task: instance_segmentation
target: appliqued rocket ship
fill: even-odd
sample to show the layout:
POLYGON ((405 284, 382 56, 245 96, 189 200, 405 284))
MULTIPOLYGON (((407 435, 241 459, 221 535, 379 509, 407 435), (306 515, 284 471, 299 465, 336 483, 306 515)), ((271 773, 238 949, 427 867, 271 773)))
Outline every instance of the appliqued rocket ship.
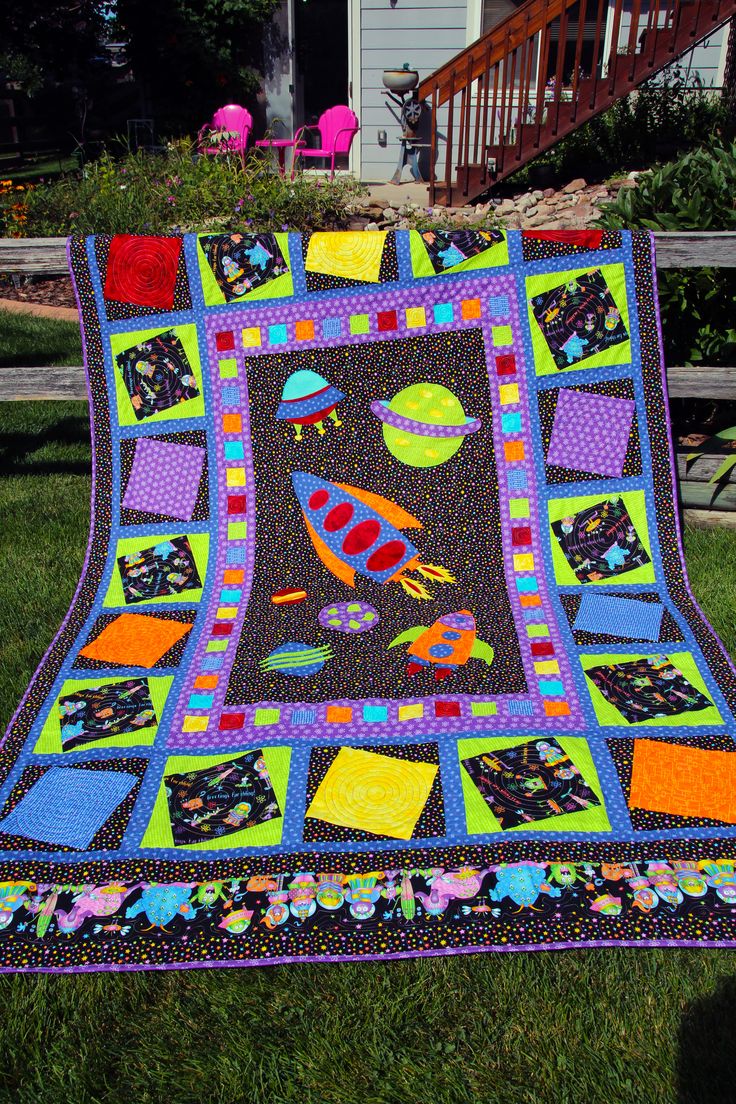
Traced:
POLYGON ((435 680, 440 681, 449 676, 469 659, 480 659, 490 666, 494 657, 494 648, 477 638, 475 618, 468 609, 444 615, 431 626, 415 626, 399 634, 388 646, 392 647, 405 643, 411 643, 408 653, 409 661, 406 672, 410 678, 423 668, 433 666, 435 680))
POLYGON ((398 582, 407 594, 418 599, 428 599, 432 596, 421 581, 405 577, 407 572, 414 570, 426 578, 439 582, 455 583, 454 579, 444 567, 420 563, 420 555, 416 547, 404 537, 401 529, 422 529, 422 523, 394 503, 381 496, 347 484, 333 483, 304 472, 293 472, 292 477, 294 489, 305 519, 307 530, 316 552, 325 567, 349 587, 354 587, 356 573, 380 583, 398 582))

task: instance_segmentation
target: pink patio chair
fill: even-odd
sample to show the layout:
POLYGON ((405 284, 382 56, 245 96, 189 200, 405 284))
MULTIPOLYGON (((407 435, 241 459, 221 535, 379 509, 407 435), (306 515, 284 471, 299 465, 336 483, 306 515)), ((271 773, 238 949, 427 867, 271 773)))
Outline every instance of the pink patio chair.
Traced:
POLYGON ((248 110, 237 104, 231 104, 218 109, 213 115, 211 122, 201 128, 198 135, 198 147, 201 154, 214 155, 225 153, 238 153, 244 161, 253 124, 252 116, 248 110), (217 139, 218 134, 223 137, 217 139))
POLYGON ((330 180, 334 180, 336 156, 348 154, 354 137, 360 129, 358 119, 349 107, 343 106, 335 106, 324 112, 315 126, 302 126, 294 138, 294 148, 291 177, 293 179, 298 157, 323 158, 329 160, 331 171, 330 180), (318 149, 303 145, 303 135, 306 130, 318 130, 320 140, 318 149))

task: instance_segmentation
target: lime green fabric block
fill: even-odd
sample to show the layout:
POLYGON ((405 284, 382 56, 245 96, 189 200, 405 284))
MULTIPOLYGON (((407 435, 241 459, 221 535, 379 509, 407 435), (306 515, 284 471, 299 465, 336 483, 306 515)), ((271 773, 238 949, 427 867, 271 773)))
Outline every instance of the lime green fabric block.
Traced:
POLYGON ((528 498, 511 498, 509 501, 509 515, 511 519, 526 518, 530 516, 530 506, 528 498))
MULTIPOLYGON (((293 278, 290 271, 232 301, 233 308, 240 303, 249 301, 289 297, 294 294, 293 278)), ((208 263, 199 240, 209 235, 199 234, 197 240, 197 257, 205 305, 210 306, 226 303, 225 295, 220 288, 208 263)), ((277 233, 275 236, 286 263, 290 265, 288 233, 277 233)))
MULTIPOLYGON (((638 729, 668 727, 701 727, 705 725, 723 725, 723 720, 716 706, 696 711, 684 712, 679 715, 650 719, 632 724, 626 721, 613 704, 608 701, 593 682, 586 678, 586 682, 598 721, 603 726, 624 726, 634 735, 638 729)), ((711 701, 712 697, 701 676, 693 655, 688 652, 658 652, 654 651, 622 654, 611 653, 579 656, 584 671, 594 667, 637 660, 647 655, 658 654, 666 655, 692 685, 711 701)))
POLYGON ((206 647, 206 652, 223 652, 227 649, 229 641, 226 639, 214 639, 209 641, 206 647))
POLYGON ((532 734, 512 738, 500 736, 458 740, 458 752, 468 834, 501 833, 505 835, 520 832, 529 833, 569 831, 574 832, 610 832, 611 827, 605 808, 603 793, 592 756, 586 740, 581 737, 554 737, 555 740, 580 771, 584 780, 601 801, 601 805, 571 813, 565 813, 525 825, 519 825, 503 830, 465 769, 462 766, 462 760, 487 752, 495 752, 525 743, 534 738, 545 739, 544 733, 536 737, 532 734))
MULTIPOLYGON (((282 837, 291 752, 290 747, 265 747, 262 751, 282 816, 218 839, 179 847, 177 852, 227 850, 242 847, 278 846, 282 837)), ((162 778, 151 818, 141 841, 141 848, 174 847, 164 783, 162 778)), ((237 758, 238 751, 229 755, 191 756, 175 756, 168 759, 163 772, 164 776, 212 767, 237 758)))
POLYGON ((471 712, 473 716, 489 716, 497 714, 497 706, 495 702, 471 702, 471 712))
MULTIPOLYGON (((65 680, 48 714, 33 750, 37 754, 57 754, 64 753, 61 741, 61 729, 57 706, 60 698, 75 692, 106 685, 116 685, 126 681, 132 676, 114 677, 101 672, 94 678, 65 680)), ((149 746, 153 744, 156 736, 158 724, 139 729, 135 732, 124 733, 92 741, 85 745, 79 744, 70 751, 83 751, 107 747, 128 747, 149 746)), ((160 720, 174 676, 148 677, 149 692, 156 716, 160 720)))
POLYGON ((257 726, 270 726, 278 723, 280 716, 280 709, 276 708, 259 708, 255 710, 254 723, 257 726))
POLYGON ((196 324, 162 326, 155 329, 141 330, 111 335, 110 344, 119 424, 125 426, 145 424, 174 419, 202 417, 206 411, 203 393, 203 378, 196 324), (165 410, 158 411, 139 422, 136 416, 120 370, 115 359, 117 355, 149 339, 165 333, 173 329, 179 337, 197 383, 200 394, 165 410))
POLYGON ((513 344, 513 332, 510 326, 492 326, 492 340, 494 347, 501 347, 508 346, 513 344))
POLYGON ((245 539, 247 535, 247 521, 241 521, 239 522, 228 522, 227 533, 228 540, 245 539))
POLYGON ((350 324, 350 333, 354 335, 359 335, 368 333, 370 328, 369 321, 369 316, 366 314, 361 314, 357 315, 351 315, 349 320, 350 324))
MULTIPOLYGON (((623 491, 619 496, 627 507, 631 520, 644 547, 651 558, 651 552, 645 495, 644 490, 623 491)), ((572 516, 582 509, 603 501, 610 496, 599 494, 556 499, 551 499, 548 505, 550 525, 568 515, 572 516)), ((638 583, 651 583, 655 581, 654 565, 650 558, 649 563, 617 576, 586 582, 583 586, 619 586, 638 583)), ((581 585, 565 556, 551 528, 549 532, 555 578, 560 585, 581 585)))
POLYGON ((237 361, 233 359, 225 359, 219 361, 218 369, 220 378, 224 379, 228 379, 237 377, 238 371, 237 361))
POLYGON ((623 365, 631 362, 631 341, 627 340, 575 363, 561 371, 555 363, 546 341, 532 310, 531 301, 534 296, 556 288, 582 274, 598 269, 604 277, 619 310, 626 329, 630 333, 629 313, 623 264, 611 264, 574 269, 526 278, 526 295, 536 374, 565 376, 574 371, 612 365, 623 365))
POLYGON ((111 578, 103 603, 104 607, 119 606, 134 610, 144 611, 153 605, 177 603, 198 603, 202 595, 202 587, 189 589, 176 594, 164 595, 142 602, 126 604, 117 559, 122 556, 150 548, 161 542, 187 535, 202 584, 205 582, 209 552, 209 533, 188 533, 184 530, 172 533, 119 539, 116 546, 111 578))

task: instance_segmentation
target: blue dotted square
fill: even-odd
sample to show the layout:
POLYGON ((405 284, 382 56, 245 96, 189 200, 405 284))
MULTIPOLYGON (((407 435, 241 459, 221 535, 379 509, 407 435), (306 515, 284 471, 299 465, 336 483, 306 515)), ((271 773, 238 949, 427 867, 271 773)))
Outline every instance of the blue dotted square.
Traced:
POLYGON ((224 656, 215 654, 210 655, 205 655, 201 662, 202 670, 215 671, 219 670, 222 668, 224 661, 224 656))
POLYGON ((363 719, 368 722, 385 722, 388 717, 388 712, 387 707, 382 706, 364 705, 363 710, 363 719))
POLYGON ((323 336, 326 338, 335 337, 339 337, 341 334, 341 319, 334 317, 323 320, 322 327, 323 336))
POLYGON ((509 301, 507 296, 492 296, 489 301, 489 310, 492 317, 503 317, 509 315, 509 301))
POLYGON ((268 328, 268 338, 269 344, 273 345, 282 344, 287 342, 287 326, 284 324, 280 324, 276 325, 270 325, 268 328))
POLYGON ((228 547, 226 553, 226 562, 230 564, 244 564, 246 560, 246 548, 238 545, 233 547, 228 547))
POLYGON ((226 386, 221 389, 221 398, 224 406, 235 406, 240 405, 240 389, 236 386, 226 386))
POLYGON ((224 444, 224 454, 226 459, 231 460, 240 460, 244 459, 244 447, 242 441, 226 441, 224 444))
POLYGON ((529 700, 512 700, 507 703, 507 710, 510 715, 533 715, 533 703, 529 700))
POLYGON ((136 784, 135 776, 126 772, 75 768, 50 767, 31 787, 2 823, 3 832, 39 842, 70 847, 82 850, 87 849, 98 831, 136 784))
POLYGON ((433 310, 435 324, 441 324, 452 323, 453 319, 453 304, 448 302, 449 303, 443 303, 435 304, 433 310))
POLYGON ((291 716, 291 724, 299 726, 311 725, 315 723, 317 714, 315 710, 302 709, 300 710, 294 710, 291 716))
POLYGON ((521 432, 522 428, 521 412, 511 412, 502 414, 502 433, 507 434, 521 432))
POLYGON ((527 472, 523 468, 518 470, 513 470, 508 472, 507 477, 507 481, 509 489, 515 490, 528 488, 527 472))

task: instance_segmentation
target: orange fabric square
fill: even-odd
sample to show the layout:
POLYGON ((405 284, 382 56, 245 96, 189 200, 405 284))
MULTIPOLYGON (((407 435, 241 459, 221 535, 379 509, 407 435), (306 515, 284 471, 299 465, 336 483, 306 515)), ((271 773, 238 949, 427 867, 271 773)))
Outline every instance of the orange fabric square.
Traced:
POLYGON ((295 335, 297 340, 309 340, 314 338, 314 322, 311 320, 300 320, 295 322, 295 335))
POLYGON ((510 462, 523 460, 525 456, 524 443, 521 439, 504 442, 504 451, 505 459, 510 462))
POLYGON ((223 431, 226 433, 240 433, 242 430, 242 418, 240 414, 227 413, 222 415, 222 421, 223 431))
POLYGON ((199 675, 194 682, 194 687, 197 689, 213 689, 217 687, 219 679, 217 675, 199 675))
POLYGON ((224 571, 223 578, 223 583, 239 583, 244 581, 244 569, 228 569, 224 571))
POLYGON ((537 594, 520 594, 520 605, 524 608, 532 608, 541 606, 541 597, 537 594))
POLYGON ((123 613, 105 627, 98 637, 82 648, 80 654, 86 658, 128 666, 152 667, 175 644, 191 630, 191 624, 141 614, 123 613))
POLYGON ((634 748, 629 806, 648 810, 685 816, 713 818, 728 823, 736 823, 736 753, 716 750, 708 750, 644 739, 635 739, 634 748))
POLYGON ((466 320, 473 319, 481 318, 481 304, 479 299, 466 299, 462 301, 462 318, 466 320))
POLYGON ((558 716, 569 715, 571 711, 568 703, 555 701, 545 701, 544 706, 545 714, 548 716, 558 716))
POLYGON ((352 721, 352 708, 348 707, 328 706, 326 717, 327 721, 333 723, 345 723, 352 721))

